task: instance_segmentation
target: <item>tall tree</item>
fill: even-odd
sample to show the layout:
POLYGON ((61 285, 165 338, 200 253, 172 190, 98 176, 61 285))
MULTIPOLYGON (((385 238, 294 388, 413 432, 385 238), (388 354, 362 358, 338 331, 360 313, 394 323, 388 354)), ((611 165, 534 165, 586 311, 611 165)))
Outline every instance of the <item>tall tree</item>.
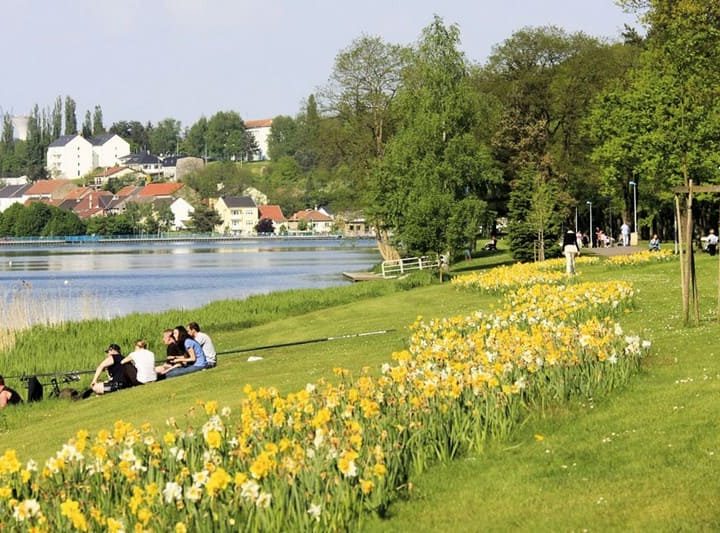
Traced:
POLYGON ((102 110, 100 105, 95 105, 92 118, 92 135, 99 135, 107 132, 103 123, 103 115, 102 110))
POLYGON ((132 152, 138 152, 147 150, 149 145, 148 135, 145 126, 138 121, 121 121, 115 123, 110 127, 109 132, 118 135, 124 139, 130 144, 130 148, 132 152))
POLYGON ((177 153, 179 144, 181 129, 181 125, 180 121, 171 118, 167 118, 160 121, 152 130, 149 134, 150 150, 152 154, 162 154, 166 155, 170 154, 177 153))
POLYGON ((231 111, 226 112, 218 112, 208 120, 206 138, 208 152, 210 156, 224 160, 247 160, 250 155, 257 152, 257 146, 252 135, 245 128, 244 122, 238 113, 231 111))
POLYGON ((53 141, 62 135, 62 122, 63 116, 62 97, 57 95, 52 111, 51 117, 52 125, 51 134, 53 141))
POLYGON ((70 96, 66 96, 65 101, 64 109, 65 117, 65 124, 64 135, 72 135, 78 132, 76 112, 76 103, 70 96))
MULTIPOLYGON (((457 244, 448 232, 448 220, 457 219, 467 197, 481 201, 500 180, 500 174, 489 155, 489 149, 478 141, 477 131, 481 128, 482 106, 470 82, 468 63, 459 48, 459 31, 456 25, 446 26, 440 18, 435 17, 434 21, 423 30, 421 40, 404 74, 402 86, 397 95, 400 123, 397 134, 387 144, 384 158, 374 174, 370 189, 371 216, 383 240, 391 232, 394 236, 394 245, 402 247, 401 253, 418 254, 429 252, 455 252, 457 244)), ((380 251, 388 249, 383 241, 380 251)))
POLYGON ((182 145, 182 151, 189 155, 197 157, 203 157, 207 156, 207 144, 206 137, 208 126, 207 118, 203 116, 187 130, 182 145))
POLYGON ((352 42, 350 46, 340 52, 336 57, 329 85, 323 92, 324 104, 331 113, 338 116, 353 129, 355 136, 369 136, 375 157, 382 155, 389 128, 388 124, 391 116, 391 105, 400 84, 402 70, 408 54, 406 49, 400 46, 386 43, 379 37, 363 36, 352 42))
POLYGON ((93 133, 92 130, 92 119, 90 111, 86 110, 83 123, 82 130, 82 136, 86 138, 91 137, 93 133))

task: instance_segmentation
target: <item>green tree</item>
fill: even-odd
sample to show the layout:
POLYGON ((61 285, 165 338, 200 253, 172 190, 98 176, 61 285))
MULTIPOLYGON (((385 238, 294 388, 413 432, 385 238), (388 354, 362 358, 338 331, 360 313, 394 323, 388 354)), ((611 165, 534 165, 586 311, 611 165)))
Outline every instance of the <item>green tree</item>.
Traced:
POLYGON ((280 115, 274 118, 272 123, 271 130, 268 140, 268 154, 271 160, 275 161, 287 156, 293 157, 297 151, 298 145, 298 126, 296 120, 292 117, 280 115))
POLYGON ((90 111, 86 110, 83 122, 82 131, 82 136, 89 139, 92 135, 92 119, 90 111))
POLYGON ((352 42, 350 46, 340 52, 336 57, 329 84, 323 93, 326 108, 341 119, 353 131, 352 136, 357 139, 367 137, 374 157, 381 156, 390 128, 392 102, 400 85, 402 71, 408 54, 406 49, 400 46, 386 43, 380 38, 365 35, 352 42))
POLYGON ((107 132, 103 123, 103 114, 102 109, 100 105, 95 105, 92 118, 92 135, 96 136, 107 132))
POLYGON ((388 233, 394 234, 396 244, 404 254, 422 254, 428 252, 455 252, 458 245, 457 230, 448 234, 448 220, 460 220, 465 198, 481 200, 502 179, 490 156, 488 148, 480 142, 477 133, 481 129, 482 105, 471 85, 467 61, 459 49, 459 29, 455 26, 445 26, 437 16, 432 24, 423 30, 422 38, 405 72, 402 86, 397 96, 400 123, 397 134, 387 143, 384 157, 374 172, 369 192, 369 214, 382 240, 386 243, 388 233))
POLYGON ((181 130, 181 125, 180 121, 171 118, 167 118, 162 120, 154 127, 149 135, 150 149, 151 153, 156 154, 161 154, 165 155, 177 153, 181 130))
POLYGON ((62 135, 62 122, 63 114, 62 97, 57 95, 52 111, 51 120, 51 134, 53 141, 62 135))
POLYGON ((137 121, 121 121, 119 122, 113 123, 109 130, 110 133, 116 134, 126 140, 130 145, 131 152, 139 152, 147 150, 149 145, 148 135, 146 127, 141 123, 137 121))
POLYGON ((190 227, 194 232, 203 233, 208 233, 213 232, 215 227, 221 224, 222 220, 218 213, 213 209, 212 209, 202 204, 195 207, 195 209, 191 216, 190 227))
POLYGON ((78 133, 77 121, 76 112, 76 103, 70 96, 66 96, 65 101, 64 109, 65 117, 65 124, 64 135, 73 135, 78 133))
POLYGON ((42 231, 42 236, 63 236, 82 235, 86 233, 86 227, 82 220, 73 212, 50 206, 50 217, 42 231))
POLYGON ((182 151, 189 155, 197 157, 207 157, 207 144, 206 137, 208 126, 208 120, 204 117, 202 117, 187 130, 182 145, 182 151))
POLYGON ((16 237, 37 236, 41 236, 45 226, 51 217, 51 211, 49 206, 40 202, 33 202, 28 206, 17 214, 13 230, 16 237))
POLYGON ((237 160, 241 161, 248 160, 251 155, 257 152, 257 146, 252 135, 245 128, 244 122, 238 113, 231 111, 226 112, 218 112, 209 119, 207 125, 206 138, 208 154, 212 157, 223 160, 237 160))

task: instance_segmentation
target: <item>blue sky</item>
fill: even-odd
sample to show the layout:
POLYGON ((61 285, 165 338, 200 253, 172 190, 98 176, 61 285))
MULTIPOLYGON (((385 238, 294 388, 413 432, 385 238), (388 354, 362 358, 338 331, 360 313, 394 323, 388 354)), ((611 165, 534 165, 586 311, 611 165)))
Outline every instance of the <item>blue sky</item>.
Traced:
POLYGON ((382 37, 388 43, 413 44, 435 14, 460 27, 463 50, 471 61, 483 64, 493 48, 522 27, 554 24, 570 32, 579 31, 595 36, 616 39, 624 23, 638 26, 633 15, 626 14, 610 0, 381 0, 120 0, 0 0, 3 42, 6 48, 2 63, 4 73, 0 87, 0 111, 26 115, 34 104, 51 107, 57 95, 69 95, 77 101, 78 121, 82 122, 85 110, 101 104, 106 126, 117 120, 158 121, 169 116, 180 120, 185 127, 220 110, 236 110, 245 120, 267 118, 280 114, 295 115, 308 95, 327 82, 337 53, 363 34, 382 37))

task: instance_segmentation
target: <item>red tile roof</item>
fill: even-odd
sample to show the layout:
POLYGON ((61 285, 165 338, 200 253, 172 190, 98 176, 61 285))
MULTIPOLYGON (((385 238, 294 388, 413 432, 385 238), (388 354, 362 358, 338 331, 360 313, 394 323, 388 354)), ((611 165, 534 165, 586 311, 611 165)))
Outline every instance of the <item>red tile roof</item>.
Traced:
POLYGON ((59 179, 52 179, 50 180, 40 180, 34 183, 24 194, 28 196, 35 195, 51 194, 63 187, 67 187, 74 186, 74 184, 71 180, 59 179))
POLYGON ((116 196, 121 197, 125 197, 130 196, 136 192, 141 188, 135 185, 128 185, 124 187, 117 191, 116 196))
POLYGON ((244 121, 245 127, 248 129, 267 127, 271 127, 272 123, 272 119, 259 119, 257 120, 250 120, 244 121))
POLYGON ((171 196, 185 185, 182 183, 152 183, 147 185, 140 191, 139 196, 152 196, 156 197, 163 196, 171 196))
POLYGON ((79 187, 72 190, 65 194, 64 199, 78 199, 82 198, 93 191, 93 189, 86 187, 79 187))
POLYGON ((332 218, 317 210, 311 209, 305 209, 307 210, 296 212, 291 218, 291 220, 303 220, 319 222, 324 221, 332 221, 332 218))
POLYGON ((260 219, 265 218, 272 220, 276 222, 285 222, 286 220, 279 205, 262 205, 258 206, 260 219))

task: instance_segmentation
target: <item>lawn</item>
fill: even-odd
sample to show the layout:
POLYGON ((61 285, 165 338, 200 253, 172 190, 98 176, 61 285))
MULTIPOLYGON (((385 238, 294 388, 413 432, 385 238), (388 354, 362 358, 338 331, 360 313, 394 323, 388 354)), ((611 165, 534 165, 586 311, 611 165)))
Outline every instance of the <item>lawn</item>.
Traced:
MULTIPOLYGON (((633 267, 583 266, 579 275, 586 280, 624 279, 640 289, 636 308, 621 319, 624 328, 653 341, 652 355, 646 359, 641 372, 628 386, 606 398, 584 398, 531 415, 507 441, 490 443, 482 453, 435 466, 412 479, 410 497, 391 506, 384 517, 368 517, 363 526, 370 531, 587 530, 693 530, 718 528, 718 487, 716 477, 719 448, 715 399, 720 389, 714 331, 717 327, 717 263, 702 255, 698 261, 703 321, 699 328, 685 329, 679 323, 678 267, 676 262, 633 267)), ((4 412, 3 446, 17 449, 22 458, 45 459, 79 428, 95 431, 121 419, 138 425, 146 421, 160 428, 170 416, 182 423, 195 424, 199 401, 212 399, 232 407, 239 403, 244 383, 278 387, 281 392, 292 392, 321 377, 332 378, 332 368, 340 366, 356 372, 367 365, 376 371, 392 352, 407 346, 408 326, 419 314, 427 318, 450 316, 493 307, 496 297, 470 291, 459 291, 447 283, 421 286, 405 291, 346 288, 347 293, 307 309, 283 307, 283 297, 268 297, 266 303, 278 318, 253 321, 243 314, 244 329, 232 328, 233 315, 214 320, 208 309, 208 323, 221 325, 214 336, 220 351, 365 331, 395 329, 389 333, 257 352, 264 359, 249 364, 246 354, 221 356, 218 369, 81 402, 48 401, 4 412)), ((464 271, 506 261, 508 256, 500 254, 459 265, 464 271)), ((73 334, 60 328, 58 336, 73 334)), ((263 302, 253 301, 258 310, 263 302)))

